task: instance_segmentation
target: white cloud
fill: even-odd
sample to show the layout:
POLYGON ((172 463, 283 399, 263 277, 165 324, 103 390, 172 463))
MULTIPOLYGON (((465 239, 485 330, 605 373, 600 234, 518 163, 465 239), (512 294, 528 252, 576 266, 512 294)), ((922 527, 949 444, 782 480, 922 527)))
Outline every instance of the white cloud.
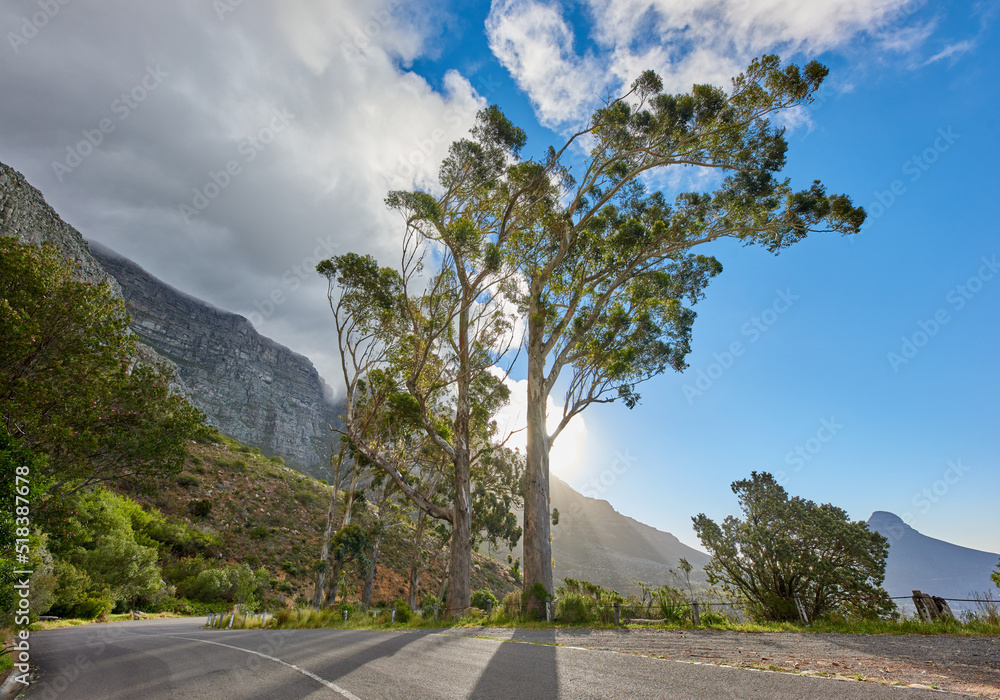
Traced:
POLYGON ((978 43, 974 40, 966 40, 949 45, 926 61, 923 65, 928 65, 946 58, 955 58, 974 49, 978 43))
MULTIPOLYGON (((385 210, 386 190, 431 183, 450 142, 465 135, 483 101, 458 71, 446 74, 441 91, 404 67, 437 39, 439 13, 431 3, 362 4, 343 0, 232 4, 222 17, 204 0, 108 0, 99 6, 70 3, 21 50, 0 52, 0 93, 19 97, 0 101, 0 151, 5 162, 21 170, 68 222, 177 287, 224 309, 253 316, 260 331, 310 357, 331 384, 338 384, 324 283, 312 268, 320 241, 323 257, 349 250, 377 255, 386 264, 396 263, 403 229, 398 216, 385 210), (50 164, 66 158, 66 150, 107 117, 115 128, 73 171, 59 179, 50 164), (112 108, 113 101, 139 84, 150 65, 168 74, 124 120, 112 108), (180 209, 234 160, 240 169, 210 203, 186 222, 180 209), (248 139, 260 137, 276 113, 287 112, 290 117, 249 160, 248 139)), ((17 26, 20 10, 8 3, 0 7, 0 25, 17 26)))
POLYGON ((494 54, 532 101, 541 122, 546 125, 555 125, 577 118, 598 96, 602 86, 602 69, 593 54, 578 55, 574 47, 575 37, 572 28, 562 16, 559 5, 521 0, 496 0, 485 25, 490 46, 494 54))
POLYGON ((754 57, 766 52, 815 54, 841 46, 862 33, 890 22, 896 28, 910 17, 905 8, 913 0, 831 0, 821 3, 804 3, 799 0, 714 0, 589 0, 585 2, 593 45, 574 47, 574 34, 560 3, 534 0, 494 0, 487 26, 492 50, 530 97, 542 121, 563 126, 584 119, 604 92, 618 93, 645 69, 655 69, 661 76, 668 91, 688 91, 694 82, 724 85, 754 57))

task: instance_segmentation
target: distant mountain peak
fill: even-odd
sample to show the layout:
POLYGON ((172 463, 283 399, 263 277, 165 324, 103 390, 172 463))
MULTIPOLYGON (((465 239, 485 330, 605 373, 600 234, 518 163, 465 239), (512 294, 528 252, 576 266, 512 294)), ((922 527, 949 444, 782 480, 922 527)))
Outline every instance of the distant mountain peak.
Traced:
MULTIPOLYGON (((957 600, 969 598, 973 592, 989 592, 996 595, 997 591, 989 577, 1000 557, 997 553, 984 552, 967 548, 921 534, 892 512, 875 511, 867 522, 869 529, 878 532, 887 538, 890 546, 887 562, 884 586, 893 596, 905 596, 918 589, 932 594, 957 600)), ((962 608, 960 604, 953 603, 953 607, 962 608)))
POLYGON ((903 520, 895 514, 887 511, 874 511, 868 521, 869 523, 874 521, 890 523, 895 522, 903 523, 903 520))

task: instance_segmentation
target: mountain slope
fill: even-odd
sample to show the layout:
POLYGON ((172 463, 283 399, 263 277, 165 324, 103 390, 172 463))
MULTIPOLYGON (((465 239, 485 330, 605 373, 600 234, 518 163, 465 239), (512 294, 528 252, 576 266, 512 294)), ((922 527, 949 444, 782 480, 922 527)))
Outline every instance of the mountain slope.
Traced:
MULTIPOLYGON (((868 520, 868 526, 888 538, 890 543, 884 586, 892 596, 908 596, 915 590, 946 598, 969 599, 972 592, 991 592, 996 598, 1000 593, 989 577, 1000 560, 1000 554, 984 552, 963 547, 923 535, 905 523, 896 514, 877 510, 868 520)), ((953 604, 953 608, 971 607, 953 604)))
MULTIPOLYGON (((557 586, 567 577, 589 581, 626 594, 639 592, 638 582, 678 585, 670 570, 678 571, 679 558, 686 558, 693 565, 692 582, 699 583, 705 580, 703 568, 710 560, 710 556, 681 543, 675 536, 639 522, 616 511, 609 502, 584 496, 553 474, 550 485, 551 507, 560 511, 559 523, 552 527, 553 541, 554 579, 557 586)), ((516 557, 522 556, 522 544, 511 553, 516 557)), ((501 548, 496 555, 502 560, 509 552, 501 548)), ((518 520, 522 521, 522 514, 518 512, 518 520)))

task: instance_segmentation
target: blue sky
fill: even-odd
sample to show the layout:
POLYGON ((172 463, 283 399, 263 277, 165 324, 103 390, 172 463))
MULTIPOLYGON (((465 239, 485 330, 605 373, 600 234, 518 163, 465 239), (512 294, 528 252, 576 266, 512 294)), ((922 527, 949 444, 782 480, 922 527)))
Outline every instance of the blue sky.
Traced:
MULTIPOLYGON (((297 272, 330 253, 356 249, 392 262, 401 237, 399 222, 380 205, 387 188, 428 185, 448 142, 463 135, 479 106, 493 101, 529 133, 528 157, 562 141, 607 91, 616 91, 647 66, 658 69, 671 91, 687 90, 693 81, 722 84, 752 57, 768 51, 801 63, 816 57, 832 70, 815 106, 789 119, 787 175, 803 187, 816 178, 868 208, 870 219, 858 237, 814 236, 777 255, 728 243, 710 249, 725 266, 699 305, 688 370, 648 382, 639 408, 593 407, 557 444, 556 470, 582 492, 609 500, 619 510, 697 545, 689 519, 700 511, 718 519, 737 510, 728 484, 755 469, 775 472, 792 494, 841 506, 858 520, 877 510, 895 511, 923 533, 974 548, 1000 552, 997 322, 1000 317, 1000 238, 993 208, 999 178, 997 2, 831 1, 826 3, 634 1, 443 3, 202 3, 184 0, 167 7, 151 2, 110 2, 101 11, 70 3, 42 25, 34 21, 35 2, 10 2, 0 8, 0 90, 10 97, 0 104, 0 159, 24 172, 68 222, 185 291, 249 317, 262 332, 309 356, 337 390, 332 333, 322 282, 297 272), (235 161, 239 172, 205 208, 183 215, 218 173, 235 161), (56 167, 105 119, 114 128, 69 170, 56 167), (124 94, 136 102, 125 115, 113 105, 124 94)), ((696 188, 707 183, 687 179, 672 184, 696 188)))

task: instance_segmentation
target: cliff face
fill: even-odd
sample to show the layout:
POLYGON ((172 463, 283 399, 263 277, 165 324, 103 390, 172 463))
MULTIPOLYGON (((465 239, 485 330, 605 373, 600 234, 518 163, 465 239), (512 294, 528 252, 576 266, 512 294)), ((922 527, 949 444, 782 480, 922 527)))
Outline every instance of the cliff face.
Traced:
POLYGON ((106 283, 125 300, 132 317, 131 328, 141 339, 140 356, 145 361, 164 361, 175 368, 178 380, 173 388, 188 395, 192 403, 207 414, 209 422, 226 434, 272 455, 276 454, 304 472, 323 478, 330 451, 330 425, 336 422, 339 410, 325 398, 323 381, 308 359, 257 333, 244 317, 217 309, 176 290, 148 274, 136 264, 98 245, 90 246, 73 227, 65 223, 21 174, 0 162, 0 236, 14 236, 24 243, 52 243, 67 258, 77 263, 79 279, 94 283, 106 283))
POLYGON ((120 291, 117 284, 91 255, 88 245, 79 232, 62 220, 59 216, 45 201, 41 193, 29 184, 20 173, 0 162, 0 235, 14 237, 23 243, 39 245, 44 242, 52 243, 63 257, 76 263, 77 267, 76 278, 92 283, 109 283, 120 297, 120 291))
POLYGON ((310 360, 259 334, 244 317, 215 308, 165 284, 134 263, 97 244, 90 249, 101 266, 118 281, 132 317, 132 328, 142 341, 175 365, 194 402, 221 431, 245 443, 260 447, 266 453, 280 455, 302 470, 321 477, 320 468, 329 463, 330 425, 336 420, 337 408, 324 398, 324 384, 310 360))

